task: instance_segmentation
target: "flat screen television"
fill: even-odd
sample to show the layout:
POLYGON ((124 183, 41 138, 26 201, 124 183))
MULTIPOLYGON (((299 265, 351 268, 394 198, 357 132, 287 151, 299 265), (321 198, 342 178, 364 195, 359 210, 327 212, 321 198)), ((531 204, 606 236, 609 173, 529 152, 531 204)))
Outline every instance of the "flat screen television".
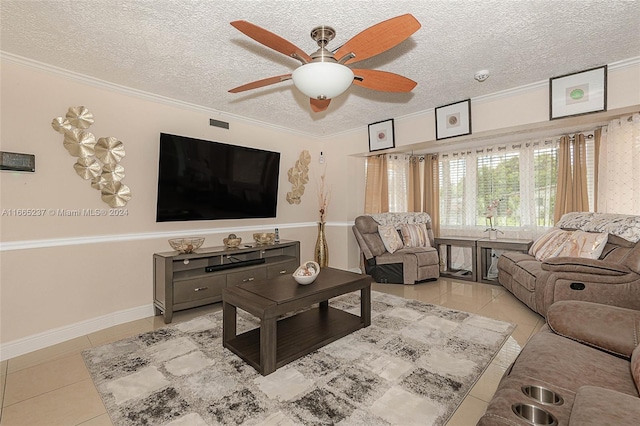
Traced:
POLYGON ((160 137, 156 222, 206 220, 264 218, 276 217, 280 157, 281 153, 162 133, 160 137))

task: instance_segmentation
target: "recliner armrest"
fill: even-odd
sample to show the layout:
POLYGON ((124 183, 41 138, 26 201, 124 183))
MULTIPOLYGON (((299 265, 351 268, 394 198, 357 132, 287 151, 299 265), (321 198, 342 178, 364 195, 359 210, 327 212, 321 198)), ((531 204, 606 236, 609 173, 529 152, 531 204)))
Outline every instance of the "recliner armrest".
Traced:
POLYGON ((543 270, 554 272, 569 272, 593 274, 598 275, 619 276, 628 274, 632 272, 629 268, 619 263, 605 261, 595 259, 568 257, 549 258, 543 262, 541 266, 543 270))
POLYGON ((556 334, 614 354, 629 359, 633 351, 640 341, 640 311, 636 310, 590 302, 571 300, 554 302, 547 312, 546 320, 548 325, 556 334))

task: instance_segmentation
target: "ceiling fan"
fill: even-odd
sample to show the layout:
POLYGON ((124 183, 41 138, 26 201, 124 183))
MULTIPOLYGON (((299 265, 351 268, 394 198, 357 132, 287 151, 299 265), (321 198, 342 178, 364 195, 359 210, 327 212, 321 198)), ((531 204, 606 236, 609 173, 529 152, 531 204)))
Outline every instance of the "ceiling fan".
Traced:
POLYGON ((320 49, 309 55, 290 42, 271 32, 251 23, 242 20, 230 22, 232 26, 261 44, 300 61, 302 64, 291 73, 267 78, 251 82, 229 90, 230 93, 237 93, 279 83, 291 79, 296 87, 310 98, 311 109, 316 113, 327 109, 331 99, 343 93, 352 83, 373 90, 389 92, 409 92, 416 86, 416 82, 400 75, 384 71, 365 69, 353 69, 346 66, 379 54, 397 45, 405 40, 422 26, 411 14, 405 14, 379 23, 362 31, 337 49, 334 54, 325 47, 335 36, 335 30, 327 26, 316 27, 311 32, 311 38, 317 42, 320 49))

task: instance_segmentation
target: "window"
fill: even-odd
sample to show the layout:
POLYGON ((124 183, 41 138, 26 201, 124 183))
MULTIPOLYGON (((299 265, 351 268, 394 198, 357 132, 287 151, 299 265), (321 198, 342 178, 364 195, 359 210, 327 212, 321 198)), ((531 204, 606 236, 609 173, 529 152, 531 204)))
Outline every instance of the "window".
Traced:
MULTIPOLYGON (((539 227, 553 227, 558 161, 557 156, 557 140, 529 141, 507 146, 494 147, 441 154, 439 160, 440 196, 440 228, 452 234, 462 230, 470 235, 469 231, 483 232, 490 224, 487 216, 487 208, 492 202, 498 204, 491 224, 504 232, 511 232, 513 236, 531 237, 540 232, 539 227)), ((590 205, 593 206, 593 166, 594 146, 593 139, 587 138, 587 152, 588 182, 590 205)))

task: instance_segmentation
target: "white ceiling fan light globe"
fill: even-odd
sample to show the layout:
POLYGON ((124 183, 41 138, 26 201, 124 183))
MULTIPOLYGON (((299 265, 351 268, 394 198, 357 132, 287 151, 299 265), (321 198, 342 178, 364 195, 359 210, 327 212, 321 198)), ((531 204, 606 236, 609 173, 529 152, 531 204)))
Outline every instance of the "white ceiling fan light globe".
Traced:
POLYGON ((296 87, 303 93, 309 97, 315 99, 332 99, 346 91, 353 82, 354 75, 352 70, 344 65, 331 62, 313 62, 301 66, 294 70, 292 74, 292 79, 296 87))

